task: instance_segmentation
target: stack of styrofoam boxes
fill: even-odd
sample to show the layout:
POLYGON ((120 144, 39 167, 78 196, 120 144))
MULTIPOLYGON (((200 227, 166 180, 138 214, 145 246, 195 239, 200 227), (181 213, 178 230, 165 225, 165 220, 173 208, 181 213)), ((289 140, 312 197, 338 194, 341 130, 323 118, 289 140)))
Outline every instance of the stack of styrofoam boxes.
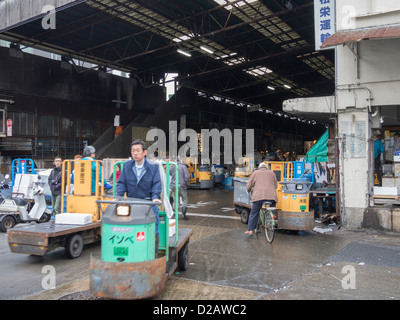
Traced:
MULTIPOLYGON (((390 188, 392 190, 384 190, 389 193, 386 195, 396 195, 396 197, 399 193, 400 183, 400 156, 393 155, 393 143, 394 143, 393 139, 394 138, 389 135, 390 139, 390 146, 386 156, 387 156, 387 160, 388 158, 393 160, 393 166, 392 170, 394 177, 389 176, 384 174, 384 178, 382 180, 382 187, 386 188, 390 188)), ((385 165, 381 166, 384 167, 385 165)), ((387 136, 386 133, 385 136, 387 136)))
POLYGON ((398 196, 398 187, 387 187, 381 186, 383 187, 374 186, 373 188, 374 196, 377 198, 385 198, 383 197, 397 198, 398 196))
POLYGON ((400 188, 400 155, 394 155, 393 158, 393 163, 394 181, 394 187, 400 188))
POLYGON ((384 142, 385 150, 385 159, 391 161, 397 161, 392 165, 382 164, 382 171, 383 175, 382 180, 382 187, 374 187, 374 195, 379 197, 380 196, 384 196, 397 197, 399 193, 400 181, 400 156, 393 156, 393 150, 394 140, 389 131, 385 131, 385 144, 384 142))
MULTIPOLYGON (((395 196, 399 195, 400 194, 399 190, 400 186, 400 177, 385 177, 383 178, 382 179, 382 186, 380 191, 378 191, 380 195, 385 195, 385 193, 386 191, 386 195, 395 196)), ((377 195, 377 193, 375 193, 375 189, 380 187, 374 187, 374 194, 377 195)))

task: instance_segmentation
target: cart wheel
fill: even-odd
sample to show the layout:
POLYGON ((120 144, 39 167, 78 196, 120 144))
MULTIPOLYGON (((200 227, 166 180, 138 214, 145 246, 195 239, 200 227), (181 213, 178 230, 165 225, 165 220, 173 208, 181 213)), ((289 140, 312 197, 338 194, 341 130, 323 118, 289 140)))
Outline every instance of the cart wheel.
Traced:
POLYGON ((68 237, 66 243, 65 248, 66 254, 68 258, 73 259, 78 258, 81 254, 83 250, 83 239, 80 234, 75 234, 68 237))
POLYGON ((6 216, 0 223, 0 231, 5 232, 7 232, 7 230, 13 228, 15 225, 15 219, 11 216, 6 216))
POLYGON ((187 270, 189 263, 189 254, 188 243, 185 243, 185 244, 180 250, 178 253, 178 268, 180 271, 184 271, 187 270))
POLYGON ((244 207, 241 211, 241 220, 243 224, 247 224, 248 223, 249 213, 249 209, 245 208, 244 207))

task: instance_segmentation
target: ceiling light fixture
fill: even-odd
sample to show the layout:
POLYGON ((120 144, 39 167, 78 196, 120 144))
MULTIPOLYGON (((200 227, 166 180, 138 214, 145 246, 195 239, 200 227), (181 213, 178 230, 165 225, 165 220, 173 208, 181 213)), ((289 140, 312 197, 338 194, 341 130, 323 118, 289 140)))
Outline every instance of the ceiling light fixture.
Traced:
POLYGON ((191 57, 191 54, 180 49, 177 49, 177 52, 186 56, 191 57))
POLYGON ((201 49, 206 52, 211 54, 215 53, 213 51, 203 46, 200 46, 200 50, 201 49))
POLYGON ((290 88, 292 87, 286 84, 284 84, 284 87, 288 89, 292 89, 290 88))
POLYGON ((275 88, 271 86, 267 86, 268 89, 274 91, 275 89, 275 88))

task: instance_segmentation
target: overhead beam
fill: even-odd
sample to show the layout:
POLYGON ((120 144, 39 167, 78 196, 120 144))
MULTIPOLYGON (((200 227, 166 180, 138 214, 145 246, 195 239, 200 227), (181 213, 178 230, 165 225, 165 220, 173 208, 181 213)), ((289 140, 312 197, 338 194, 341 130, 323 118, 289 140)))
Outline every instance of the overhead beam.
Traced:
MULTIPOLYGON (((224 33, 240 27, 246 26, 252 23, 257 22, 279 16, 286 15, 289 11, 281 11, 273 14, 257 18, 252 21, 243 22, 217 30, 212 31, 201 35, 198 35, 183 43, 189 43, 189 42, 212 36, 213 37, 218 34, 224 33)), ((172 43, 151 50, 147 50, 112 61, 110 61, 110 65, 114 65, 143 56, 149 54, 155 53, 169 48, 173 48, 177 46, 177 43, 172 43)), ((86 48, 80 51, 77 51, 71 54, 73 56, 78 56, 87 51, 104 46, 126 39, 140 35, 151 31, 156 28, 150 28, 152 29, 147 29, 117 38, 89 48, 86 48)), ((299 6, 295 9, 299 10, 307 8, 313 5, 313 3, 309 3, 304 5, 299 6)), ((217 9, 216 8, 207 10, 206 12, 217 9)), ((86 69, 88 70, 83 70, 83 72, 89 71, 91 69, 86 69)))

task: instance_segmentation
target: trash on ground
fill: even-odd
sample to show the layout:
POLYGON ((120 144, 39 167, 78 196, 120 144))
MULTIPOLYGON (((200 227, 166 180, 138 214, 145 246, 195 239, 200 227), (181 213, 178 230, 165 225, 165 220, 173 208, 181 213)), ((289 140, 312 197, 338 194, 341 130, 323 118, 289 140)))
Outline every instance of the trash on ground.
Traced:
POLYGON ((333 230, 330 228, 324 228, 314 227, 313 231, 315 231, 315 232, 323 234, 328 232, 332 232, 333 230))

